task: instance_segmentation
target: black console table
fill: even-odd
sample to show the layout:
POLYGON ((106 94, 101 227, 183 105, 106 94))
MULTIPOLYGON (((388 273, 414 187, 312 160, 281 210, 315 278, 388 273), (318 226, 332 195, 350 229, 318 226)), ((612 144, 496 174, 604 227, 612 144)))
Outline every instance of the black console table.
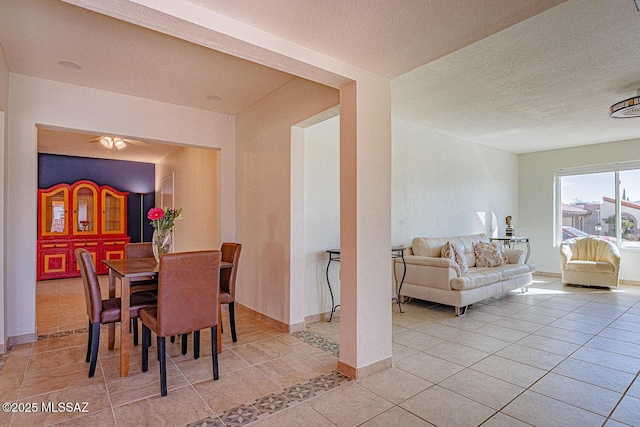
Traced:
MULTIPOLYGON (((335 311, 340 305, 335 305, 335 300, 329 278, 329 269, 332 262, 335 261, 340 262, 340 249, 332 249, 325 251, 329 254, 329 258, 326 270, 326 277, 332 303, 332 308, 330 317, 326 322, 331 322, 335 311)), ((404 251, 408 248, 401 246, 393 246, 391 249, 392 258, 401 258, 404 266, 403 274, 398 291, 398 297, 393 299, 397 302, 400 312, 404 313, 399 297, 406 273, 406 265, 404 257, 404 251)), ((394 277, 395 275, 395 267, 394 269, 394 277)))

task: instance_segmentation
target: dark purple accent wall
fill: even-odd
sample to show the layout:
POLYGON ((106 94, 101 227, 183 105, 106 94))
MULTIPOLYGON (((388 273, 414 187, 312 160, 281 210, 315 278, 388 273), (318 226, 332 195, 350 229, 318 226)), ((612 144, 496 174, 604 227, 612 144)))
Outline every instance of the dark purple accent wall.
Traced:
POLYGON ((38 153, 38 188, 47 188, 60 183, 71 184, 76 181, 85 179, 95 182, 99 185, 109 185, 120 191, 129 191, 127 202, 127 218, 128 232, 132 242, 140 242, 141 207, 141 193, 144 194, 143 223, 144 241, 151 241, 153 230, 146 218, 146 212, 155 205, 155 164, 149 163, 100 159, 38 153))

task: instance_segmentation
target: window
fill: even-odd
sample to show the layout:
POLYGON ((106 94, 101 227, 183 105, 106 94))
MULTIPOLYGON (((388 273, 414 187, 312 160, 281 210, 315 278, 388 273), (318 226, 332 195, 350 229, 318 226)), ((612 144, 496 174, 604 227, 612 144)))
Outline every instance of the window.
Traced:
POLYGON ((640 162, 634 162, 578 168, 555 170, 556 194, 556 240, 561 241, 569 238, 595 235, 614 242, 624 248, 640 248, 640 162))

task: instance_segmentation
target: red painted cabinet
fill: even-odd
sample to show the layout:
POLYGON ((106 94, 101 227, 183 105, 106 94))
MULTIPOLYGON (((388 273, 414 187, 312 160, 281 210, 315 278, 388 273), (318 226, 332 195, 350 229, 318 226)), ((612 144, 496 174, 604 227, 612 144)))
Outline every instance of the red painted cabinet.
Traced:
POLYGON ((80 247, 89 251, 92 255, 98 274, 108 273, 101 261, 105 259, 113 259, 124 258, 124 245, 130 241, 127 231, 126 215, 127 209, 127 192, 121 192, 109 186, 99 186, 94 182, 84 180, 69 184, 62 183, 46 189, 38 189, 38 220, 37 275, 39 280, 79 276, 80 272, 74 254, 75 249, 80 247))

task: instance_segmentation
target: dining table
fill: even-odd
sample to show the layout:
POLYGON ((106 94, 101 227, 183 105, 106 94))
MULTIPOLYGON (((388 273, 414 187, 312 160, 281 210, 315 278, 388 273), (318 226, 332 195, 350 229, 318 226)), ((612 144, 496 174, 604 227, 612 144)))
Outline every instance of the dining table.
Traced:
MULTIPOLYGON (((116 296, 116 282, 120 283, 121 308, 120 329, 120 377, 127 377, 129 369, 129 351, 131 339, 129 326, 130 322, 130 282, 131 278, 140 277, 157 277, 159 272, 160 263, 154 258, 128 259, 111 259, 101 261, 109 268, 109 297, 112 298, 116 296)), ((218 353, 222 352, 221 333, 221 320, 220 303, 218 309, 218 353)), ((109 336, 109 342, 113 343, 115 339, 115 325, 111 324, 108 330, 109 336)), ((233 263, 221 261, 220 266, 220 270, 233 267, 233 263)))

